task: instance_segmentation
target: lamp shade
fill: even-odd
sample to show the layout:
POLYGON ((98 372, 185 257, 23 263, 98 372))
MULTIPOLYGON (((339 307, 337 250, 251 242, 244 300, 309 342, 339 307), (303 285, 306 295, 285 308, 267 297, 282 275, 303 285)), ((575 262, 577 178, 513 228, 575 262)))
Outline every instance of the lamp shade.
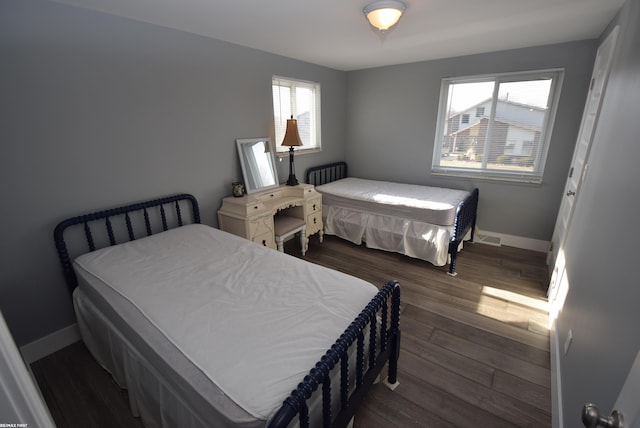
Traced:
POLYGON ((284 138, 281 144, 283 146, 301 146, 303 145, 300 138, 297 125, 297 120, 292 117, 291 115, 291 119, 287 119, 287 124, 284 138))
POLYGON ((404 12, 406 7, 402 2, 394 0, 382 0, 378 1, 375 1, 367 5, 363 10, 366 17, 370 24, 379 30, 384 32, 391 27, 396 24, 404 12))

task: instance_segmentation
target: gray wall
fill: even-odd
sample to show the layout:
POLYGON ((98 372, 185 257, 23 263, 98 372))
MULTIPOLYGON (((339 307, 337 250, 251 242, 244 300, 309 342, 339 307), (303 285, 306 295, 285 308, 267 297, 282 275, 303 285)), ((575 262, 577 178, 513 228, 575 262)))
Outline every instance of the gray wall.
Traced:
MULTIPOLYGON (((2 185, 0 283, 0 307, 19 346, 74 323, 73 311, 56 256, 51 235, 58 220, 86 211, 179 192, 193 193, 200 201, 204 224, 216 225, 216 213, 222 197, 231 195, 231 182, 242 178, 234 139, 272 135, 271 78, 273 74, 321 82, 322 87, 323 153, 297 157, 298 179, 308 165, 344 159, 346 77, 345 73, 182 32, 44 1, 3 0, 0 4, 0 145, 0 178, 2 185)), ((287 181, 288 161, 279 163, 280 181, 287 181)))
POLYGON ((640 289, 637 268, 639 254, 640 231, 637 225, 640 209, 640 167, 640 120, 640 0, 628 0, 615 23, 620 23, 620 31, 609 79, 592 145, 588 173, 580 191, 565 247, 567 276, 569 281, 569 288, 564 307, 557 320, 560 347, 565 343, 569 328, 573 331, 573 341, 567 356, 562 353, 560 359, 564 415, 564 427, 580 426, 578 416, 583 404, 594 401, 603 414, 609 415, 640 346, 640 312, 638 308, 640 289))
POLYGON ((464 189, 480 188, 479 227, 484 230, 542 240, 550 241, 586 97, 595 55, 596 40, 514 50, 356 71, 348 73, 347 136, 347 149, 346 158, 350 166, 350 174, 364 177, 464 189), (552 68, 564 67, 565 72, 560 101, 542 184, 537 185, 437 177, 430 172, 433 153, 441 79, 450 77, 552 68))

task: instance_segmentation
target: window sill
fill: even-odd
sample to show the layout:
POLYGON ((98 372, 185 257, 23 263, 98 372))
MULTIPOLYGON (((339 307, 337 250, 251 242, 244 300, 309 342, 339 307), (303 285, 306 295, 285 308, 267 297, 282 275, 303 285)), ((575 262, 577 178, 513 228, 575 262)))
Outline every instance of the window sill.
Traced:
POLYGON ((435 176, 454 178, 459 178, 488 181, 513 183, 530 184, 538 185, 542 183, 542 177, 513 174, 498 174, 490 172, 463 171, 439 170, 435 170, 431 169, 431 174, 435 176))
MULTIPOLYGON (((294 148, 294 156, 297 156, 311 154, 321 153, 321 148, 298 149, 297 149, 294 148)), ((282 152, 276 152, 276 157, 279 158, 284 158, 289 156, 289 151, 284 151, 282 152)))

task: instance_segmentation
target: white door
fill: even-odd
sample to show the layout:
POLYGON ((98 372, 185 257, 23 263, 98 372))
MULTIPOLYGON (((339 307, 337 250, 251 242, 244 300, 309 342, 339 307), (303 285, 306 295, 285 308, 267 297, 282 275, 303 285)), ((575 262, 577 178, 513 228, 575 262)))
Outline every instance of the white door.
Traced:
MULTIPOLYGON (((615 404, 611 414, 606 413, 605 409, 598 409, 599 413, 594 413, 589 421, 597 418, 595 416, 599 414, 600 417, 610 419, 613 417, 613 412, 617 412, 617 417, 620 422, 619 426, 626 428, 640 428, 640 407, 637 402, 640 396, 640 351, 639 351, 623 385, 615 404)), ((583 421, 586 427, 590 424, 583 421)))
POLYGON ((1 312, 0 313, 0 426, 17 426, 51 428, 55 428, 55 424, 43 399, 13 340, 1 312))
POLYGON ((637 355, 634 363, 630 371, 614 406, 614 409, 621 413, 624 419, 624 427, 629 428, 640 428, 640 407, 638 404, 638 400, 640 396, 640 350, 637 355))
POLYGON ((601 102, 604 92, 615 47, 619 27, 615 27, 598 48, 587 101, 585 107, 573 157, 561 204, 553 233, 551 246, 547 258, 548 265, 553 268, 548 294, 550 299, 556 291, 557 281, 561 276, 564 268, 562 253, 567 232, 571 219, 575 202, 588 168, 588 159, 593 135, 595 131, 600 110, 601 102))

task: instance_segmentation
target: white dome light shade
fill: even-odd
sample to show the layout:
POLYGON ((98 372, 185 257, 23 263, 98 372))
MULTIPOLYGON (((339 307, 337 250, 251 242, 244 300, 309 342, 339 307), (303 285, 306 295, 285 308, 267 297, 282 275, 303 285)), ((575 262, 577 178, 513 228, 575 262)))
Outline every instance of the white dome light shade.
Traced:
POLYGON ((364 8, 363 11, 371 25, 383 32, 396 24, 402 15, 406 8, 406 7, 402 2, 393 0, 379 0, 371 3, 364 8))

